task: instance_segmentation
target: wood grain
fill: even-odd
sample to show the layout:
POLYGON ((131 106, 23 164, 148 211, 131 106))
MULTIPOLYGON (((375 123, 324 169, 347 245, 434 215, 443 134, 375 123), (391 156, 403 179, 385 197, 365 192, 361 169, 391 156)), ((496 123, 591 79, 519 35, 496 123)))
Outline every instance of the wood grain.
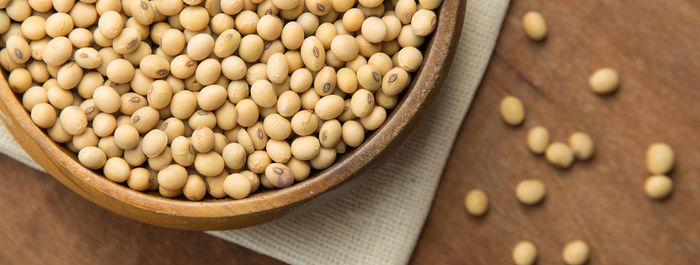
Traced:
MULTIPOLYGON (((532 240, 540 252, 539 264, 562 264, 559 253, 566 242, 576 239, 586 240, 592 248, 591 264, 695 264, 700 257, 700 181, 700 137, 697 132, 700 127, 700 91, 696 88, 699 81, 700 51, 695 47, 700 40, 700 4, 694 1, 606 0, 573 1, 524 0, 512 2, 495 54, 454 147, 431 212, 413 257, 412 264, 510 264, 511 247, 519 240, 532 240), (547 126, 555 140, 564 141, 570 133, 579 130, 589 133, 596 142, 597 151, 592 161, 575 163, 570 170, 555 170, 541 157, 530 154, 524 145, 528 128, 537 125, 547 126), (672 177, 676 184, 675 194, 664 202, 651 201, 644 196, 642 187, 645 176, 644 151, 653 141, 664 141, 674 146, 678 159, 672 177), (586 87, 587 76, 597 68, 611 65, 621 73, 623 85, 617 93, 607 97, 594 96, 586 87), (515 200, 513 190, 518 180, 527 178, 541 179, 547 186, 548 194, 543 204, 535 207, 524 207, 515 200), (513 128, 503 125, 497 112, 499 100, 510 93, 524 100, 528 114, 524 126, 513 128), (525 37, 520 25, 521 16, 530 9, 543 12, 550 25, 550 37, 542 44, 531 43, 525 37), (470 188, 481 188, 489 194, 492 202, 490 212, 483 218, 468 217, 462 206, 463 196, 470 188)), ((276 264, 273 260, 249 250, 200 233, 159 228, 135 222, 109 212, 79 197, 49 177, 0 156, 0 186, 5 187, 0 195, 3 216, 0 220, 0 260, 10 264, 276 264)))
POLYGON ((700 5, 692 1, 513 1, 491 64, 462 128, 449 160, 431 212, 413 258, 414 264, 511 264, 511 248, 520 240, 531 240, 540 252, 539 264, 561 264, 561 249, 568 241, 584 239, 591 247, 591 264, 695 264, 700 257, 700 208, 700 137, 697 132, 700 127, 700 90, 696 89, 700 78, 697 73, 700 57, 697 47, 699 36, 700 5), (596 144, 596 155, 591 161, 575 163, 570 170, 559 170, 549 165, 543 157, 530 154, 524 142, 529 128, 538 125, 547 127, 555 141, 565 141, 574 131, 583 131, 591 135, 596 144), (671 199, 660 202, 649 200, 643 193, 643 183, 647 175, 644 154, 648 145, 656 141, 668 142, 675 150, 678 159, 671 175, 677 185, 671 199), (587 78, 595 69, 606 66, 617 68, 623 83, 618 92, 606 97, 595 96, 587 87, 587 78), (521 27, 521 16, 531 9, 544 13, 550 27, 549 39, 540 44, 527 41, 521 27), (533 207, 519 205, 514 195, 514 187, 523 179, 539 179, 547 186, 548 194, 543 204, 533 207), (524 101, 528 116, 522 126, 515 128, 504 125, 497 112, 500 99, 506 95, 515 95, 524 101), (482 188, 491 198, 491 208, 484 218, 472 218, 463 209, 463 196, 472 188, 482 188))

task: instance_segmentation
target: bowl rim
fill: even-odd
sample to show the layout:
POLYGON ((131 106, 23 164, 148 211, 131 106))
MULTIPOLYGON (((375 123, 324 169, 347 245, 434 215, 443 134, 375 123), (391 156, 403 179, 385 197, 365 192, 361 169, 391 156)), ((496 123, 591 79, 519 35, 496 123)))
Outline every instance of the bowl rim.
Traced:
MULTIPOLYGON (((190 227, 187 223, 196 219, 206 222, 206 219, 250 216, 266 213, 274 215, 273 211, 287 207, 293 208, 344 182, 370 163, 377 160, 392 143, 411 123, 415 123, 414 116, 427 107, 425 103, 436 94, 448 71, 460 37, 466 4, 465 0, 444 0, 439 10, 439 16, 450 18, 439 20, 430 42, 426 44, 427 50, 424 54, 424 61, 405 94, 382 126, 376 130, 359 146, 350 152, 345 154, 330 167, 310 177, 287 188, 260 193, 244 199, 236 200, 230 198, 200 201, 191 201, 167 198, 133 190, 122 184, 113 182, 81 165, 66 149, 55 142, 41 129, 34 124, 20 101, 20 97, 11 90, 4 76, 0 76, 0 107, 2 119, 9 131, 31 157, 56 179, 83 197, 115 212, 140 221, 163 226, 191 229, 202 229, 221 228, 221 225, 208 227, 190 227), (151 218, 140 218, 133 210, 152 212, 164 216, 184 218, 180 224, 168 221, 160 222, 151 218), (130 211, 125 211, 124 207, 136 207, 130 211), (102 200, 106 198, 112 199, 108 202, 102 200)), ((241 225, 231 224, 223 227, 241 227, 241 225)))

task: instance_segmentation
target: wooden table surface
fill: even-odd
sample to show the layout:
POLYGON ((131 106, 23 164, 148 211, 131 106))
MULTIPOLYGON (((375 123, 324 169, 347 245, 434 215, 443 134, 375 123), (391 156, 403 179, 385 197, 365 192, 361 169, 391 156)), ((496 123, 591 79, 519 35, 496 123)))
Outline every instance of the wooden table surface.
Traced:
MULTIPOLYGON (((535 242, 540 254, 539 264, 561 264, 560 251, 566 242, 580 238, 590 244, 592 256, 589 264, 694 264, 700 258, 700 137, 697 131, 700 127, 700 47, 700 2, 685 0, 556 1, 536 0, 520 0, 512 2, 495 52, 480 89, 462 127, 448 163, 433 206, 412 260, 416 264, 510 264, 511 247, 520 239, 535 242), (543 158, 527 152, 525 140, 528 129, 538 124, 547 127, 555 141, 564 141, 574 131, 584 131, 592 136, 596 144, 596 155, 590 162, 576 162, 570 170, 555 170, 543 158), (644 157, 646 146, 655 141, 667 142, 676 150, 676 166, 671 175, 676 185, 673 197, 661 202, 651 201, 642 193, 646 173, 644 157), (621 74, 622 86, 618 93, 605 97, 596 96, 587 89, 587 78, 592 71, 603 66, 613 67, 621 74), (502 124, 497 111, 500 98, 510 94, 522 98, 527 109, 527 119, 521 127, 513 128, 502 124), (548 195, 541 205, 533 207, 521 206, 514 197, 514 188, 521 179, 539 179, 548 187, 548 195), (532 43, 525 38, 520 23, 522 15, 529 10, 542 11, 550 26, 549 38, 543 43, 532 43), (486 216, 478 219, 467 215, 463 208, 464 193, 473 188, 483 189, 490 196, 491 208, 486 216)), ((79 197, 48 176, 28 168, 6 157, 0 157, 0 186, 4 188, 0 195, 0 264, 276 264, 273 259, 199 232, 178 231, 141 224, 111 213, 79 197)))

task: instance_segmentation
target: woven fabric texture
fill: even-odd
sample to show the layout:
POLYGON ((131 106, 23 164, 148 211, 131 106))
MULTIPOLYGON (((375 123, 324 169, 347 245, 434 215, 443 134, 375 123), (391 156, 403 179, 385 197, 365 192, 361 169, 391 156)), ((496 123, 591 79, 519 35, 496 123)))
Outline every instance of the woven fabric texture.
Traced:
MULTIPOLYGON (((346 193, 332 200, 317 204, 305 205, 295 213, 276 221, 248 228, 228 231, 212 231, 207 233, 292 264, 403 264, 408 263, 428 213, 447 158, 454 140, 489 61, 510 0, 469 0, 461 40, 448 79, 427 115, 395 154, 378 166, 344 187, 330 191, 346 193)), ((22 150, 2 124, 0 124, 0 151, 34 168, 41 170, 39 166, 22 150)))

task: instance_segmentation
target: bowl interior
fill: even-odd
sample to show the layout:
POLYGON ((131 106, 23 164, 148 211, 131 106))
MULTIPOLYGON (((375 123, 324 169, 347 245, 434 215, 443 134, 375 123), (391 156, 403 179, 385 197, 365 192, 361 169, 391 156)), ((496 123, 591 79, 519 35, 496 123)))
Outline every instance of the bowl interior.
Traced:
POLYGON ((152 224, 177 228, 201 230, 239 228, 271 220, 283 215, 297 207, 303 202, 313 198, 345 181, 370 164, 376 162, 385 152, 390 153, 390 147, 413 124, 434 95, 448 71, 461 31, 466 2, 458 0, 444 0, 438 12, 439 20, 435 31, 422 47, 424 61, 419 71, 414 73, 410 87, 401 96, 401 100, 381 127, 369 135, 363 144, 338 157, 332 166, 322 171, 316 171, 307 179, 284 189, 259 191, 247 198, 238 200, 207 198, 201 201, 165 198, 153 193, 146 193, 135 191, 121 184, 115 183, 103 177, 100 172, 94 172, 78 164, 76 155, 61 145, 55 143, 40 129, 34 125, 21 103, 21 99, 11 91, 4 76, 0 78, 1 116, 7 127, 23 148, 52 176, 82 196, 104 207, 128 217, 152 224))

